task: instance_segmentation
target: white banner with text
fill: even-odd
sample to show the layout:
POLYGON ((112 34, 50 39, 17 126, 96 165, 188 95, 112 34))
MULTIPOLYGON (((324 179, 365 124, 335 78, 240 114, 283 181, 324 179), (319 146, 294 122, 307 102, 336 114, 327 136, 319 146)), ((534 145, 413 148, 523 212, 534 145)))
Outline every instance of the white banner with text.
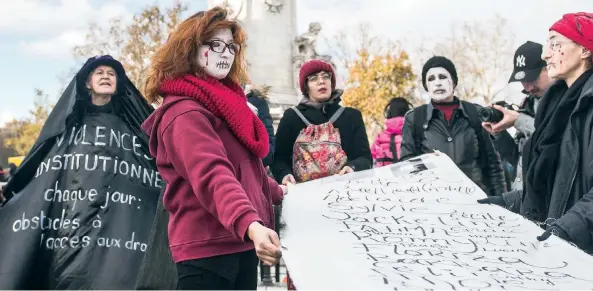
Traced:
POLYGON ((498 206, 478 204, 475 200, 486 197, 485 193, 466 177, 446 155, 428 154, 412 160, 385 167, 347 175, 330 177, 290 187, 283 206, 282 218, 286 226, 281 234, 283 256, 292 279, 297 289, 375 289, 408 290, 412 289, 465 290, 493 289, 498 290, 593 290, 593 278, 590 271, 593 264, 593 258, 577 248, 554 236, 541 243, 535 238, 543 232, 542 228, 520 216, 498 206))

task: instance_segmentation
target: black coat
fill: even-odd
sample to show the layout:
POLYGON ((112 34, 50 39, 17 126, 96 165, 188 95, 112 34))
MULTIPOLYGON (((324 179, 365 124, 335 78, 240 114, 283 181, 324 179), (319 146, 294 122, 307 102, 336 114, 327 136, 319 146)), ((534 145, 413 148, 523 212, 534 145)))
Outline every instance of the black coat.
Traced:
MULTIPOLYGON (((546 128, 537 125, 541 115, 542 117, 555 114, 569 115, 568 123, 563 131, 561 140, 552 145, 545 146, 551 153, 544 151, 538 159, 550 159, 547 155, 553 153, 557 155, 557 167, 552 171, 548 169, 542 169, 542 173, 547 173, 551 176, 536 175, 534 184, 538 185, 552 181, 551 193, 541 193, 524 188, 524 195, 521 207, 521 214, 530 219, 560 228, 567 234, 570 241, 589 253, 593 253, 593 120, 593 74, 581 87, 576 105, 571 112, 557 112, 558 104, 552 101, 560 102, 566 89, 565 81, 558 81, 550 87, 542 99, 549 102, 540 104, 539 112, 536 116, 536 131, 546 128)), ((533 146, 530 141, 525 147, 533 146)))
MULTIPOLYGON (((120 252, 118 247, 113 248, 99 247, 99 235, 109 234, 109 238, 121 238, 134 234, 136 241, 142 241, 147 237, 157 204, 158 189, 114 170, 108 174, 104 164, 102 172, 96 161, 94 170, 88 170, 83 160, 88 160, 89 154, 119 161, 121 166, 125 161, 131 170, 134 163, 141 168, 153 170, 154 176, 158 175, 154 159, 148 158, 148 137, 139 129, 142 123, 154 109, 147 102, 125 74, 118 74, 117 93, 109 104, 109 113, 102 112, 90 102, 90 97, 87 92, 81 90, 88 75, 87 66, 96 58, 91 58, 68 86, 47 119, 33 147, 5 187, 9 200, 0 212, 0 272, 0 289, 128 289, 134 287, 138 267, 144 255, 141 251, 120 252), (59 142, 82 126, 89 127, 88 133, 95 132, 98 138, 100 127, 117 131, 129 136, 134 149, 124 149, 123 136, 112 146, 104 142, 104 148, 87 142, 93 138, 91 134, 85 143, 83 137, 78 141, 59 142), (66 225, 72 226, 78 220, 76 227, 52 228, 28 227, 27 231, 12 232, 12 223, 26 214, 40 213, 39 226, 46 219, 62 216, 61 221, 66 225), (53 184, 57 190, 59 184, 61 191, 76 189, 84 193, 97 189, 99 194, 92 200, 88 194, 84 200, 80 193, 75 200, 72 193, 69 199, 55 199, 62 194, 55 194, 54 199, 39 197, 39 190, 53 184), (115 202, 103 211, 102 206, 110 197, 107 188, 116 189, 122 193, 132 193, 141 204, 134 208, 115 202), (56 157, 75 154, 86 156, 70 166, 53 166, 42 173, 36 171, 43 168, 42 161, 49 165, 49 160, 56 161, 56 157), (54 237, 64 238, 62 247, 49 247, 54 237), (88 203, 75 209, 76 200, 88 203), (133 154, 139 142, 141 154, 133 154), (63 217, 71 218, 69 225, 63 217), (100 229, 95 225, 96 221, 100 222, 100 229), (118 272, 119 268, 124 268, 125 272, 118 272), (84 238, 89 240, 86 248, 84 238)), ((121 248, 125 247, 122 241, 121 248)))
POLYGON ((520 108, 522 112, 520 113, 518 118, 515 122, 514 126, 518 132, 513 140, 509 140, 509 136, 508 131, 504 131, 500 134, 494 136, 494 141, 495 147, 499 152, 502 160, 507 160, 515 167, 513 180, 511 184, 510 191, 502 194, 507 209, 515 213, 519 213, 523 194, 523 185, 522 162, 521 158, 524 145, 534 131, 534 117, 537 111, 537 107, 540 102, 540 97, 532 96, 527 96, 520 108))
MULTIPOLYGON (((334 122, 334 126, 339 130, 341 138, 341 145, 348 158, 347 165, 353 167, 355 171, 360 171, 370 169, 372 165, 372 158, 368 139, 361 111, 347 106, 341 116, 334 122)), ((292 160, 293 148, 300 131, 306 128, 305 124, 292 109, 287 109, 280 121, 276 134, 276 147, 273 165, 271 167, 274 177, 280 182, 287 174, 293 174, 292 165, 292 160)), ((311 123, 317 125, 328 122, 331 117, 337 110, 339 106, 339 96, 335 103, 329 104, 322 109, 318 109, 304 104, 299 104, 297 107, 307 120, 311 123)))
MULTIPOLYGON (((80 84, 81 74, 85 80, 89 73, 83 69, 94 60, 90 58, 85 64, 81 70, 70 83, 52 110, 34 144, 29 152, 16 170, 11 170, 11 175, 3 193, 7 200, 20 191, 29 183, 34 176, 37 169, 53 145, 54 139, 66 131, 68 127, 80 122, 88 107, 90 100, 88 96, 80 93, 85 84, 80 84)), ((143 97, 125 73, 118 75, 118 93, 111 101, 115 107, 116 115, 129 126, 133 133, 138 137, 143 148, 148 148, 148 138, 140 129, 142 122, 155 110, 143 97)))
POLYGON ((401 147, 401 159, 405 160, 415 156, 431 152, 435 149, 449 156, 462 172, 481 188, 490 196, 501 195, 506 191, 506 183, 499 155, 495 149, 489 134, 483 129, 476 134, 470 124, 467 113, 463 110, 463 103, 453 114, 450 127, 443 114, 430 103, 422 106, 428 106, 427 122, 428 126, 424 131, 422 143, 422 152, 418 152, 413 136, 415 110, 409 111, 406 115, 402 132, 403 136, 401 147), (485 144, 485 148, 479 148, 477 134, 481 134, 485 144), (486 157, 484 166, 479 163, 481 151, 486 157))
POLYGON ((269 140, 269 151, 265 158, 263 158, 262 162, 266 167, 271 165, 274 159, 275 143, 275 137, 274 133, 273 120, 270 114, 268 102, 262 97, 258 96, 253 92, 249 92, 251 93, 247 94, 248 102, 254 106, 258 109, 258 117, 263 123, 266 128, 268 134, 269 140))

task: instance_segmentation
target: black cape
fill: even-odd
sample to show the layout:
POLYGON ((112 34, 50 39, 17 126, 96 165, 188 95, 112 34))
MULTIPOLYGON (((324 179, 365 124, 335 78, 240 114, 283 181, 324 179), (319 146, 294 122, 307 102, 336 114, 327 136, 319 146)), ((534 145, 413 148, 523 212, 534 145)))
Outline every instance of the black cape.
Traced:
POLYGON ((71 82, 52 111, 33 147, 5 188, 9 200, 0 211, 0 289, 134 289, 138 269, 148 247, 149 235, 162 182, 148 151, 148 138, 140 129, 141 124, 154 110, 124 74, 118 77, 118 93, 111 99, 115 111, 108 113, 87 111, 90 101, 88 95, 81 91, 75 77, 71 82))

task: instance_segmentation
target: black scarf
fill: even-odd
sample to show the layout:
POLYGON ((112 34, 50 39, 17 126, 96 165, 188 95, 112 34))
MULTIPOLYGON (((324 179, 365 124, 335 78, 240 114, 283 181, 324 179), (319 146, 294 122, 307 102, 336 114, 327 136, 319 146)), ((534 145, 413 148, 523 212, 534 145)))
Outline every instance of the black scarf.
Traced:
POLYGON ((322 110, 325 114, 326 110, 326 107, 331 105, 333 104, 337 104, 341 101, 341 97, 343 93, 343 90, 339 89, 337 89, 333 91, 328 100, 321 102, 317 102, 312 100, 308 97, 304 96, 303 97, 299 103, 299 104, 303 104, 314 108, 322 110))
POLYGON ((592 74, 593 70, 588 70, 577 79, 569 89, 565 81, 558 81, 551 86, 542 99, 535 117, 535 131, 530 139, 525 144, 523 150, 523 168, 525 199, 529 197, 536 197, 530 203, 536 207, 537 211, 529 211, 523 214, 530 219, 540 221, 545 219, 554 183, 560 155, 560 145, 571 115, 579 99, 583 86, 592 74))

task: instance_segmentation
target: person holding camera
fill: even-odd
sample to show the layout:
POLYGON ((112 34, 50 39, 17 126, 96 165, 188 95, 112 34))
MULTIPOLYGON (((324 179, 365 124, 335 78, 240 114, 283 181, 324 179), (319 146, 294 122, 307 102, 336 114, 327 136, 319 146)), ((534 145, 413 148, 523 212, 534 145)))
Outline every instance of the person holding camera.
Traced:
POLYGON ((479 105, 460 100, 454 94, 458 79, 457 72, 453 63, 448 59, 442 56, 434 56, 424 64, 422 71, 422 81, 424 88, 429 94, 431 98, 431 102, 415 108, 407 113, 404 118, 403 135, 400 153, 401 161, 437 150, 449 156, 462 172, 484 191, 489 196, 499 196, 507 190, 499 156, 494 147, 490 136, 482 127, 478 111, 479 105))
POLYGON ((523 184, 521 155, 523 146, 528 138, 535 132, 534 119, 540 99, 555 80, 548 76, 547 64, 541 57, 543 50, 543 45, 528 40, 516 50, 513 60, 514 68, 508 83, 521 82, 524 89, 521 93, 528 94, 517 111, 504 102, 495 103, 491 107, 491 114, 482 114, 482 119, 487 121, 482 124, 485 129, 494 136, 494 143, 500 154, 502 159, 508 161, 514 166, 516 175, 510 191, 505 193, 501 196, 490 197, 477 201, 483 203, 495 204, 506 208, 516 213, 520 211, 523 184), (518 133, 513 141, 506 130, 514 126, 518 133))

